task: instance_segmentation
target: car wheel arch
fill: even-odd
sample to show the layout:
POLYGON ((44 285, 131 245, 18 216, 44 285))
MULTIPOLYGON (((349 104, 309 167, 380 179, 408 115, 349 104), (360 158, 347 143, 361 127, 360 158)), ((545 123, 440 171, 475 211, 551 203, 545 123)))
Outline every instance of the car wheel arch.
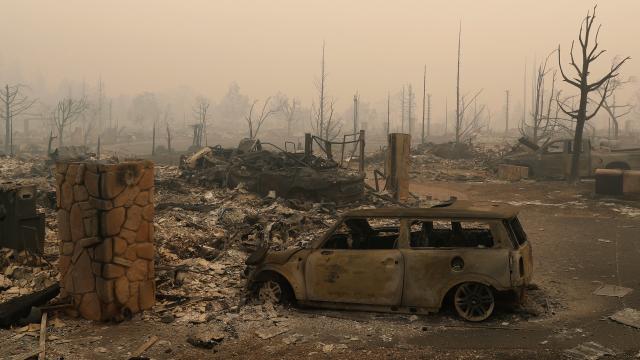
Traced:
POLYGON ((465 283, 474 282, 482 284, 489 287, 494 293, 498 291, 498 287, 496 283, 489 278, 481 276, 474 276, 461 279, 449 284, 446 288, 447 289, 441 297, 440 299, 439 308, 440 308, 453 298, 453 295, 458 286, 465 283))
POLYGON ((302 297, 300 286, 294 286, 295 282, 290 278, 292 277, 279 270, 271 267, 266 268, 262 269, 253 277, 252 283, 255 284, 269 280, 274 279, 279 279, 283 280, 290 289, 295 299, 298 300, 302 299, 301 295, 302 297))

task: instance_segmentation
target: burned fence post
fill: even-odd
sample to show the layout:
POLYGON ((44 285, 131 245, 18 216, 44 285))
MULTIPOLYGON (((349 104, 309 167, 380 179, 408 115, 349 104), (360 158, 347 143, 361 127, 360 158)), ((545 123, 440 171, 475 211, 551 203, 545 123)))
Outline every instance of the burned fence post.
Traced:
POLYGON ((304 155, 306 159, 307 158, 311 156, 313 152, 313 139, 312 134, 308 133, 305 133, 304 155))
POLYGON ((326 154, 328 160, 333 160, 332 148, 332 144, 330 140, 325 140, 324 142, 325 146, 325 150, 326 154))
POLYGON ((121 163, 109 164, 94 162, 58 163, 56 167, 56 179, 58 222, 58 233, 61 255, 59 261, 60 283, 63 296, 69 296, 74 307, 82 317, 92 320, 109 320, 151 308, 155 301, 153 224, 154 208, 153 200, 154 186, 154 172, 153 163, 149 161, 131 161, 121 163))
POLYGON ((388 145, 385 162, 385 175, 387 178, 385 189, 393 194, 393 198, 397 201, 403 201, 407 199, 409 195, 409 176, 408 172, 409 166, 409 159, 411 138, 410 134, 392 133, 388 137, 388 145))

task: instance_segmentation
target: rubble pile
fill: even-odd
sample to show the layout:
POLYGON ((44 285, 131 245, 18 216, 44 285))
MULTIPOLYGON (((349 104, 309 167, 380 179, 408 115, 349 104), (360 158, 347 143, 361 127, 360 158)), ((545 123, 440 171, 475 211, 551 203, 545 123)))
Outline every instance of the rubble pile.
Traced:
POLYGON ((37 185, 39 190, 47 189, 49 188, 49 184, 47 177, 51 176, 50 168, 48 164, 45 160, 34 158, 23 160, 15 158, 0 156, 0 183, 11 182, 20 182, 20 183, 37 185))
POLYGON ((11 249, 0 248, 0 304, 19 296, 25 295, 42 290, 56 283, 58 271, 42 257, 29 254, 24 251, 19 252, 11 249))
POLYGON ((221 149, 221 147, 206 147, 181 161, 182 177, 195 184, 210 187, 220 186, 234 188, 240 185, 263 196, 273 191, 280 197, 307 199, 318 202, 324 200, 345 203, 359 200, 364 195, 364 179, 363 175, 351 170, 340 168, 334 161, 311 155, 281 151, 258 150, 247 152, 221 149))
MULTIPOLYGON (((483 181, 495 179, 494 165, 503 154, 503 150, 501 146, 484 147, 463 143, 456 145, 452 143, 437 144, 428 143, 415 146, 412 150, 410 158, 411 162, 410 174, 412 178, 435 181, 483 181)), ((372 167, 379 170, 384 169, 385 151, 381 150, 368 156, 367 163, 372 167)))
POLYGON ((199 187, 182 181, 171 181, 171 186, 166 186, 164 174, 174 172, 175 168, 165 167, 158 169, 160 177, 157 182, 156 238, 158 251, 157 266, 157 286, 161 302, 153 309, 162 321, 182 321, 194 323, 205 322, 210 315, 225 309, 234 309, 245 300, 244 261, 257 247, 265 245, 275 250, 296 246, 304 246, 328 228, 340 212, 330 204, 313 203, 279 198, 261 197, 241 187, 234 189, 217 188, 211 189, 199 187))

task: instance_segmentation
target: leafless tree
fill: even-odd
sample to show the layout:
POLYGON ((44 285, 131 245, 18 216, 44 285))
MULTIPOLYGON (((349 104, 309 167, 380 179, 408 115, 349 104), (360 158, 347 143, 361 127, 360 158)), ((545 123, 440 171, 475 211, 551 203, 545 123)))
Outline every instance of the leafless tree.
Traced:
POLYGON ((482 89, 478 91, 471 97, 470 101, 466 101, 467 96, 461 94, 460 84, 461 52, 461 23, 460 21, 458 41, 457 64, 456 89, 456 120, 454 129, 455 131, 455 143, 457 144, 466 139, 471 137, 482 129, 481 118, 485 109, 485 105, 482 105, 480 111, 475 112, 473 117, 469 120, 465 120, 465 115, 468 108, 472 103, 476 103, 476 100, 483 90, 482 89))
MULTIPOLYGON (((612 65, 610 71, 598 80, 593 82, 589 82, 590 66, 594 62, 606 51, 604 50, 598 50, 599 45, 598 41, 598 37, 601 26, 598 27, 595 33, 595 37, 591 38, 593 28, 593 24, 596 16, 596 6, 594 6, 593 13, 588 12, 581 24, 578 38, 582 57, 580 66, 576 63, 573 52, 575 40, 572 43, 570 54, 571 59, 570 63, 576 73, 575 77, 569 78, 562 67, 560 47, 558 45, 558 60, 561 73, 564 81, 573 86, 579 90, 579 104, 577 109, 573 108, 569 109, 559 102, 558 105, 564 113, 576 121, 575 125, 574 142, 574 149, 582 149, 582 141, 585 123, 596 115, 604 103, 606 96, 602 96, 595 109, 588 114, 589 94, 597 91, 603 86, 602 94, 607 94, 611 84, 611 80, 618 76, 618 71, 623 64, 631 58, 627 57, 612 65)), ((579 160, 581 151, 573 151, 571 162, 571 171, 568 180, 575 183, 579 178, 579 160)))
POLYGON ((12 154, 12 144, 13 122, 14 118, 24 113, 30 109, 37 100, 35 99, 31 99, 24 95, 22 89, 26 87, 23 85, 15 85, 11 86, 6 84, 4 88, 0 89, 0 100, 4 106, 4 111, 0 110, 0 117, 5 121, 5 154, 12 154))
POLYGON ((93 121, 88 121, 83 124, 83 144, 86 148, 89 142, 89 137, 93 131, 94 130, 96 121, 92 120, 93 121))
POLYGON ((56 107, 52 112, 51 117, 58 134, 58 145, 63 147, 64 143, 63 137, 65 129, 74 123, 78 118, 89 106, 85 97, 78 99, 68 97, 62 99, 58 102, 56 107))
MULTIPOLYGON (((634 79, 630 78, 623 80, 613 77, 609 83, 608 92, 604 94, 604 89, 601 88, 597 90, 599 98, 603 99, 602 107, 607 113, 609 117, 609 138, 617 139, 619 136, 619 129, 622 118, 630 114, 633 110, 633 104, 619 104, 617 101, 617 92, 627 84, 634 81, 634 79)), ((614 64, 618 62, 618 60, 614 59, 614 64)), ((592 99, 590 99, 591 102, 596 102, 592 99)))
POLYGON ((202 140, 204 137, 204 145, 207 146, 207 124, 211 118, 211 115, 209 111, 210 103, 208 99, 201 96, 196 98, 196 103, 192 110, 197 122, 194 126, 194 134, 193 145, 197 147, 202 146, 202 140))
POLYGON ((318 103, 312 103, 311 116, 311 126, 316 135, 326 140, 332 140, 336 138, 340 132, 342 125, 340 119, 334 118, 335 110, 335 99, 327 97, 326 86, 327 75, 325 65, 325 44, 323 41, 322 49, 321 70, 320 77, 316 83, 316 87, 318 92, 318 103))
POLYGON ((470 118, 468 119, 466 115, 469 109, 472 104, 477 105, 477 100, 483 89, 478 91, 467 101, 467 95, 460 96, 460 102, 456 109, 456 116, 455 133, 456 137, 455 140, 456 144, 471 138, 483 129, 485 124, 482 121, 484 113, 486 109, 486 105, 481 105, 479 109, 474 105, 474 112, 470 118))
POLYGON ((249 138, 254 139, 256 138, 264 122, 269 118, 275 114, 279 112, 282 104, 271 105, 271 97, 268 97, 264 102, 260 114, 254 113, 255 106, 259 103, 259 100, 254 100, 250 108, 249 112, 247 116, 245 116, 245 120, 247 123, 249 131, 249 138))
POLYGON ((525 119, 521 124, 520 131, 523 136, 530 136, 531 141, 537 144, 540 140, 549 136, 555 130, 555 126, 560 119, 557 117, 552 118, 552 109, 556 93, 556 71, 552 71, 551 81, 551 88, 546 101, 545 96, 547 95, 546 86, 548 76, 551 71, 548 68, 548 60, 555 52, 555 50, 548 55, 544 62, 539 65, 534 76, 534 81, 532 103, 531 118, 530 122, 525 119))
POLYGON ((167 143, 167 149, 170 154, 172 151, 172 133, 169 122, 167 122, 165 123, 166 127, 167 143))
POLYGON ((296 120, 297 113, 296 112, 300 104, 298 100, 294 98, 290 100, 287 98, 282 101, 280 105, 281 110, 287 125, 287 136, 291 136, 291 130, 296 120))

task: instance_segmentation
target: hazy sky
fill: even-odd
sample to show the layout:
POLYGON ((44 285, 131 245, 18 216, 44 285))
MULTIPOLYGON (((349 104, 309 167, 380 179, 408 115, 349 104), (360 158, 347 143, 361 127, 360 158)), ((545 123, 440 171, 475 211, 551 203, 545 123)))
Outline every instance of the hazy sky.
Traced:
MULTIPOLYGON (((514 103, 521 102, 525 58, 530 66, 535 56, 539 60, 560 44, 567 50, 575 37, 581 20, 595 2, 582 0, 500 0, 396 1, 356 0, 347 1, 253 0, 188 0, 176 1, 154 0, 50 0, 0 0, 0 61, 6 64, 18 64, 25 78, 40 71, 52 88, 62 79, 95 81, 102 75, 110 95, 167 89, 185 85, 214 98, 222 96, 231 81, 237 81, 245 94, 260 98, 279 91, 298 97, 307 105, 315 95, 314 82, 319 73, 321 44, 325 39, 329 93, 338 98, 340 107, 347 107, 352 94, 357 90, 363 100, 375 102, 385 98, 388 91, 397 92, 403 83, 410 83, 421 93, 423 65, 428 67, 428 92, 433 93, 434 113, 442 106, 447 95, 451 104, 455 94, 455 67, 458 23, 462 19, 463 43, 462 86, 466 92, 484 87, 484 99, 496 112, 500 112, 505 89, 511 89, 514 103)), ((636 0, 601 1, 597 18, 603 25, 599 42, 609 52, 600 58, 604 68, 615 54, 629 55, 635 58, 622 69, 625 76, 640 74, 640 48, 636 37, 640 32, 640 1, 636 0)))

